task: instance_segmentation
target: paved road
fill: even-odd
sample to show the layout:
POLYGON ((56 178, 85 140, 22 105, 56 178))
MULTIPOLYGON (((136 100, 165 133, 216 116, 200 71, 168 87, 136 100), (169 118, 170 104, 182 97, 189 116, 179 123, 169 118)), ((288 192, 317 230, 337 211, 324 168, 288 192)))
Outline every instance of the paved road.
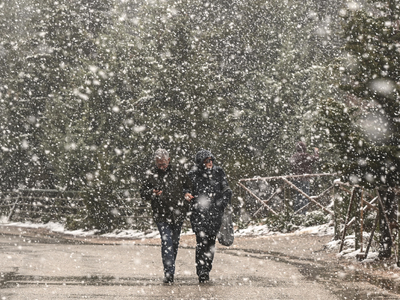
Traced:
POLYGON ((198 285, 194 263, 194 236, 183 236, 177 260, 176 282, 172 285, 163 285, 159 239, 141 240, 106 239, 101 237, 89 238, 76 238, 39 230, 0 226, 0 273, 0 299, 160 299, 325 299, 400 299, 396 294, 378 288, 361 279, 354 270, 345 270, 335 262, 335 256, 322 251, 322 247, 330 240, 329 236, 322 237, 290 236, 279 237, 237 238, 234 247, 229 248, 218 246, 210 283, 198 285))

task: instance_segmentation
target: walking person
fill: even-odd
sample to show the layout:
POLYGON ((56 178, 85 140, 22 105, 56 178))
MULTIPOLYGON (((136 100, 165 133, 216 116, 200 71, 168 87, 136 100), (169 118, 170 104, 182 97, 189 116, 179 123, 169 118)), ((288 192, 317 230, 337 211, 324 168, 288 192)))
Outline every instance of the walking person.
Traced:
MULTIPOLYGON (((292 174, 296 175, 313 174, 313 169, 314 163, 319 160, 319 153, 318 148, 314 148, 314 154, 307 153, 307 144, 301 141, 296 144, 296 150, 289 160, 292 174)), ((307 209, 302 207, 306 206, 309 202, 308 199, 301 194, 296 191, 296 196, 295 200, 293 204, 293 208, 295 212, 302 208, 302 213, 305 214, 307 209)), ((303 192, 308 195, 310 194, 310 182, 308 178, 304 177, 300 177, 292 182, 303 192)))
POLYGON ((200 283, 209 281, 209 274, 211 270, 215 252, 215 245, 217 235, 221 226, 223 213, 226 206, 232 195, 232 191, 229 187, 225 173, 221 167, 214 165, 215 158, 210 151, 202 149, 196 154, 195 163, 196 164, 188 174, 191 185, 185 189, 185 199, 190 201, 190 219, 192 228, 196 236, 196 250, 195 257, 197 274, 200 283))
POLYGON ((187 178, 183 169, 171 164, 169 154, 165 149, 158 149, 154 154, 154 161, 155 165, 150 171, 146 173, 146 177, 141 187, 140 193, 142 198, 151 202, 153 214, 153 218, 158 228, 161 238, 161 251, 164 270, 164 283, 174 283, 175 265, 179 243, 181 230, 184 219, 186 218, 189 206, 187 201, 183 197, 183 190, 184 182, 187 178))

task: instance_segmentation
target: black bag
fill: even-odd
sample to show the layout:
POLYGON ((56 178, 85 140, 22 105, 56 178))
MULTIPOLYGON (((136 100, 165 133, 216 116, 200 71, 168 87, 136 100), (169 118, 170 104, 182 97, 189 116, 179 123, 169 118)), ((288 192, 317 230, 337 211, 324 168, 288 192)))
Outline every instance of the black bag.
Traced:
POLYGON ((226 246, 230 246, 233 244, 234 240, 234 232, 232 216, 233 210, 232 206, 229 202, 226 208, 225 207, 224 213, 222 218, 222 222, 219 233, 218 233, 217 237, 220 244, 226 246))

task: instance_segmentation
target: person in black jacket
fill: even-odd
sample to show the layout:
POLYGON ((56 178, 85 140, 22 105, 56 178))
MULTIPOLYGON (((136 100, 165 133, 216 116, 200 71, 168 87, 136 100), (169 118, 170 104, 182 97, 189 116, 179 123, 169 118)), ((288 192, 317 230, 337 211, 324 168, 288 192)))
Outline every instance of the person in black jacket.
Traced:
POLYGON ((153 218, 158 228, 161 238, 161 244, 162 258, 164 269, 164 283, 174 283, 175 264, 179 243, 182 224, 187 215, 189 207, 188 202, 184 200, 183 193, 183 187, 188 185, 183 183, 187 178, 183 169, 178 168, 170 163, 169 153, 164 149, 158 149, 154 155, 155 166, 146 173, 146 177, 141 187, 140 193, 142 198, 151 202, 153 214, 153 218))
POLYGON ((192 228, 196 236, 196 269, 200 284, 209 280, 209 274, 212 268, 212 264, 215 252, 215 246, 216 238, 221 226, 223 213, 226 206, 232 195, 232 191, 229 187, 225 173, 221 167, 214 165, 215 158, 210 151, 201 149, 196 155, 195 160, 196 164, 188 174, 190 181, 190 186, 184 190, 186 200, 190 201, 190 219, 192 228))

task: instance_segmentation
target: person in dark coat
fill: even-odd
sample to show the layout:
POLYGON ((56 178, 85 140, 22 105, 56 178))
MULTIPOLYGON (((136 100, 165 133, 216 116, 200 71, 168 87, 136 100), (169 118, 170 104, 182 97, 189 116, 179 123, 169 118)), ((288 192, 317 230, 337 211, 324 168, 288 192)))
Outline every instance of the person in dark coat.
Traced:
POLYGON ((229 187, 227 179, 224 171, 221 167, 214 165, 215 158, 210 151, 201 149, 196 155, 195 160, 196 165, 191 170, 188 174, 191 185, 185 191, 185 199, 190 201, 190 219, 192 228, 196 236, 196 252, 195 256, 197 273, 200 283, 209 281, 209 274, 211 270, 215 251, 215 246, 216 238, 221 226, 223 213, 232 195, 232 191, 229 187))
MULTIPOLYGON (((301 141, 296 144, 296 150, 289 160, 292 174, 296 175, 313 174, 313 169, 314 163, 319 160, 319 155, 318 148, 314 148, 314 155, 307 153, 307 145, 301 141)), ((302 208, 303 208, 301 213, 305 214, 307 209, 303 207, 309 203, 308 199, 299 193, 296 193, 296 197, 293 206, 295 212, 302 208)), ((300 177, 292 182, 301 190, 308 195, 310 194, 310 182, 308 178, 304 177, 300 177)))
POLYGON ((158 149, 154 155, 155 166, 146 173, 146 177, 141 187, 140 193, 142 198, 151 202, 153 214, 153 218, 158 228, 161 238, 161 244, 162 258, 164 269, 164 283, 174 283, 175 263, 177 255, 182 225, 187 215, 189 207, 188 203, 183 196, 183 185, 188 186, 184 182, 187 178, 185 173, 182 169, 170 164, 170 160, 169 153, 164 149, 158 149))

